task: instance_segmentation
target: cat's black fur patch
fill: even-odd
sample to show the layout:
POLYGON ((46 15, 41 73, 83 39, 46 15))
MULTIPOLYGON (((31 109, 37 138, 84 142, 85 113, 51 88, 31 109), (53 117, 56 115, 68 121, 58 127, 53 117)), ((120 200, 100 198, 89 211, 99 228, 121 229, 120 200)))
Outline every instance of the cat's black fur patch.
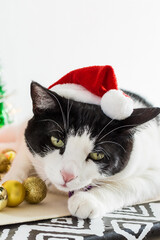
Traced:
POLYGON ((135 110, 131 116, 131 117, 121 121, 116 120, 112 120, 103 113, 100 106, 92 104, 82 103, 66 99, 51 91, 42 87, 38 84, 34 83, 31 88, 38 88, 33 90, 32 91, 32 98, 34 106, 34 116, 28 123, 25 133, 26 142, 28 147, 32 154, 38 154, 43 157, 50 151, 54 151, 55 148, 51 142, 51 136, 64 140, 64 147, 59 150, 61 155, 64 153, 68 135, 72 133, 81 135, 87 129, 91 139, 95 139, 95 146, 93 151, 101 152, 105 154, 105 157, 99 161, 93 161, 98 165, 100 173, 108 175, 112 175, 122 170, 126 165, 129 159, 133 145, 133 136, 136 128, 135 127, 157 116, 160 111, 160 108, 154 108, 135 110), (38 103, 36 91, 39 91, 40 88, 43 93, 43 100, 45 95, 48 101, 44 101, 44 105, 38 103), (50 103, 49 109, 45 104, 52 99, 53 103, 53 108, 50 103))

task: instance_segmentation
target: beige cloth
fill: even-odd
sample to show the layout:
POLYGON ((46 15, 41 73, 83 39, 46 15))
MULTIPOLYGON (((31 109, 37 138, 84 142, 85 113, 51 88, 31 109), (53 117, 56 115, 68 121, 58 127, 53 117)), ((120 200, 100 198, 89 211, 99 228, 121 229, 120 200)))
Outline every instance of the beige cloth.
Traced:
POLYGON ((14 224, 17 223, 27 222, 39 220, 47 219, 64 216, 70 215, 70 214, 67 208, 67 201, 68 197, 60 195, 55 195, 51 193, 48 193, 47 196, 41 203, 37 204, 30 204, 26 202, 24 202, 17 207, 13 208, 6 207, 1 211, 0 212, 0 225, 14 224))

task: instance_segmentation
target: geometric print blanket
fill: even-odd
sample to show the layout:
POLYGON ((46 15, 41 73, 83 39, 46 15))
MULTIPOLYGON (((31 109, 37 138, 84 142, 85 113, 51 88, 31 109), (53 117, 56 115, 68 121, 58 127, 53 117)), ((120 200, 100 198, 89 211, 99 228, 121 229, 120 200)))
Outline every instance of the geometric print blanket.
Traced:
POLYGON ((105 217, 91 220, 88 219, 84 220, 69 216, 67 217, 62 217, 35 222, 32 222, 20 224, 1 226, 0 229, 0 240, 66 240, 96 240, 100 239, 115 240, 135 240, 152 239, 156 236, 160 238, 160 201, 157 201, 124 208, 121 210, 105 215, 105 217))

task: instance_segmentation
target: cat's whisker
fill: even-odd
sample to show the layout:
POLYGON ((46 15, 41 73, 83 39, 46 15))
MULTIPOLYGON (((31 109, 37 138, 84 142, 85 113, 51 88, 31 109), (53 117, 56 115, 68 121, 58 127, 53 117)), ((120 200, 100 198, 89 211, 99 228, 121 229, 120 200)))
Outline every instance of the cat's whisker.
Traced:
POLYGON ((45 178, 44 180, 42 179, 41 178, 42 182, 40 182, 40 186, 43 185, 44 182, 46 185, 46 181, 49 179, 45 178))
POLYGON ((91 185, 94 187, 100 188, 102 186, 98 183, 94 182, 93 181, 91 185))
MULTIPOLYGON (((38 174, 42 180, 46 182, 47 181, 51 182, 47 176, 46 175, 44 171, 44 168, 43 167, 39 165, 37 168, 38 170, 38 174)), ((53 174, 53 172, 49 169, 48 168, 48 173, 53 174)))
POLYGON ((38 120, 42 122, 49 121, 50 121, 54 123, 61 129, 61 130, 63 134, 64 130, 62 128, 55 120, 51 119, 45 119, 41 120, 38 120))
POLYGON ((118 185, 117 187, 113 185, 109 184, 106 184, 106 188, 111 190, 115 192, 119 192, 117 193, 122 194, 122 191, 119 190, 118 185))
POLYGON ((69 99, 68 97, 67 104, 67 131, 69 127, 69 99))
POLYGON ((53 94, 52 93, 51 91, 50 93, 56 100, 60 108, 63 120, 64 128, 67 133, 67 125, 65 116, 62 106, 57 97, 53 94))
POLYGON ((44 145, 43 147, 43 151, 46 152, 54 151, 47 145, 44 145))
POLYGON ((107 158, 109 158, 109 154, 101 147, 100 146, 98 150, 102 151, 107 158))
POLYGON ((125 153, 126 151, 122 145, 116 142, 112 141, 104 141, 96 144, 99 145, 106 143, 109 143, 114 144, 120 146, 123 150, 125 153))
POLYGON ((70 99, 68 99, 67 106, 67 131, 69 128, 69 121, 70 113, 73 103, 73 101, 70 105, 70 106, 69 108, 70 99))
MULTIPOLYGON (((45 177, 46 178, 47 178, 44 171, 44 167, 40 165, 37 166, 38 171, 39 173, 42 169, 42 172, 41 172, 45 177)), ((48 173, 51 173, 52 176, 54 173, 53 169, 52 168, 50 169, 51 168, 47 169, 48 173)))
POLYGON ((116 128, 110 131, 101 137, 99 140, 100 141, 105 137, 109 135, 111 133, 122 128, 132 127, 136 127, 138 125, 136 124, 132 124, 130 125, 124 125, 116 128))
POLYGON ((58 132, 62 134, 62 131, 58 130, 54 130, 50 129, 52 130, 48 131, 48 133, 54 132, 58 132))
POLYGON ((33 152, 36 156, 36 153, 26 138, 25 140, 27 144, 33 152))
POLYGON ((118 185, 116 188, 117 182, 117 181, 110 180, 106 179, 107 180, 103 179, 99 179, 101 180, 97 180, 99 181, 95 184, 98 185, 98 183, 100 187, 106 187, 104 188, 119 192, 120 193, 122 192, 118 190, 118 185))
POLYGON ((104 184, 104 185, 109 183, 110 184, 115 183, 113 184, 118 184, 116 183, 121 181, 121 179, 117 178, 116 179, 111 177, 111 179, 107 177, 106 178, 98 180, 98 182, 102 183, 101 182, 104 184))
POLYGON ((109 122, 109 123, 106 124, 101 130, 97 136, 97 140, 98 139, 102 132, 115 120, 113 119, 112 118, 109 122))

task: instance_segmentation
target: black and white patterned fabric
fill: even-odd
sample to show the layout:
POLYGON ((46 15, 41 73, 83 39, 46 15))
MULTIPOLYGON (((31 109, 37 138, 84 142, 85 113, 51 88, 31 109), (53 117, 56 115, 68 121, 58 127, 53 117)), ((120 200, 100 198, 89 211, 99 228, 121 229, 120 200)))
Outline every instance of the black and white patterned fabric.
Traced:
POLYGON ((78 219, 74 217, 64 217, 53 219, 36 222, 25 223, 21 224, 2 226, 0 228, 0 240, 54 240, 84 240, 105 239, 109 240, 113 239, 118 240, 133 240, 154 239, 154 236, 159 236, 159 238, 155 238, 160 240, 160 201, 133 206, 125 208, 119 211, 108 214, 103 218, 90 220, 88 219, 86 220, 78 219))

